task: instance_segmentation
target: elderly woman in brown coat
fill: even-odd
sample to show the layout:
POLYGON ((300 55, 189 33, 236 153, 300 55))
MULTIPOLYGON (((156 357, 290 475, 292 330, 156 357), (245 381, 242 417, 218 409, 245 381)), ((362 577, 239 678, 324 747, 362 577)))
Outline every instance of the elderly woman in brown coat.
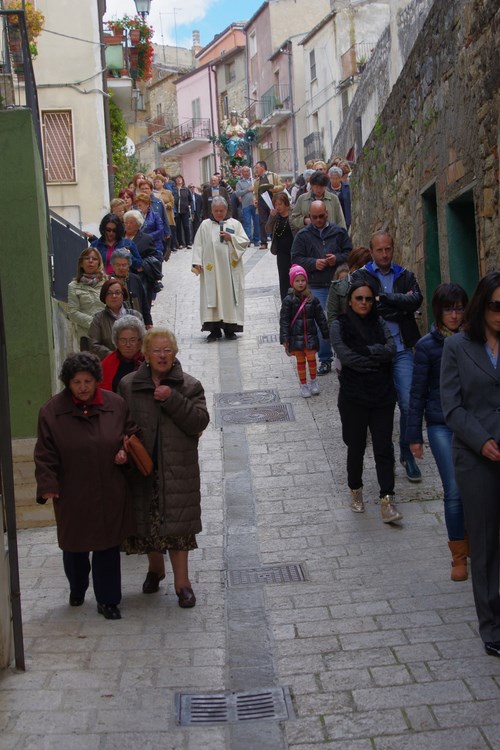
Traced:
POLYGON ((161 580, 165 578, 164 552, 168 550, 174 576, 174 584, 180 607, 194 607, 196 600, 189 577, 188 566, 188 552, 197 547, 195 535, 201 531, 200 474, 198 459, 198 440, 210 421, 203 388, 198 380, 184 372, 177 357, 178 348, 174 334, 167 329, 153 328, 146 333, 143 344, 143 351, 146 360, 135 373, 125 376, 120 383, 118 391, 128 403, 132 417, 141 429, 143 442, 153 459, 155 467, 150 477, 144 477, 134 468, 129 473, 138 534, 128 539, 123 548, 127 553, 147 553, 149 565, 142 591, 147 594, 157 592, 161 580))
POLYGON ((128 409, 122 398, 98 387, 102 375, 100 363, 94 354, 82 352, 69 355, 63 363, 60 377, 65 387, 63 391, 49 400, 40 410, 37 441, 34 455, 37 486, 37 502, 43 504, 51 499, 54 505, 59 546, 63 551, 64 569, 70 585, 69 605, 77 607, 83 605, 91 568, 98 612, 108 619, 121 619, 118 607, 121 597, 120 544, 134 529, 127 484, 122 466, 128 461, 123 446, 124 436, 133 434, 138 430, 130 419, 128 409), (89 551, 93 552, 91 565, 89 559, 89 551))

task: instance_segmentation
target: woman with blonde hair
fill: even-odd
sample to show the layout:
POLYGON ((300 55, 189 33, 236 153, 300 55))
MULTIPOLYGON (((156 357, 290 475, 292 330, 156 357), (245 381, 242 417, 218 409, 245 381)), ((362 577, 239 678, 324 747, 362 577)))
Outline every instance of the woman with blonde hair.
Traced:
POLYGON ((106 279, 101 253, 93 247, 87 247, 80 254, 77 264, 77 272, 75 277, 68 286, 68 318, 74 324, 79 345, 81 350, 89 350, 88 337, 90 325, 95 314, 104 308, 104 304, 100 298, 101 289, 106 279))
POLYGON ((170 330, 163 328, 152 328, 146 333, 143 343, 144 362, 137 371, 124 377, 118 387, 118 392, 127 402, 133 418, 142 431, 144 445, 153 458, 154 470, 147 478, 132 468, 129 474, 137 530, 137 534, 127 540, 123 548, 129 554, 148 554, 148 573, 143 584, 143 593, 150 594, 159 591, 159 582, 165 578, 164 553, 168 551, 174 575, 174 585, 180 608, 194 607, 196 599, 189 576, 188 565, 189 551, 197 548, 196 535, 202 530, 201 519, 200 473, 198 458, 198 440, 210 421, 202 383, 184 371, 177 357, 178 349, 176 338, 170 330))

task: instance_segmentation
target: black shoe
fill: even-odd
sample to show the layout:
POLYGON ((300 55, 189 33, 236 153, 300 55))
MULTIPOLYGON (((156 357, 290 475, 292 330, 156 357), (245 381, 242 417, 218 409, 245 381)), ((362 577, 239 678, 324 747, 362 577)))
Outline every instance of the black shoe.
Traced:
POLYGON ((196 598, 194 593, 192 589, 187 587, 181 587, 177 593, 178 599, 178 603, 181 608, 190 608, 195 606, 196 602, 196 598))
POLYGON ((207 337, 206 339, 207 343, 215 342, 216 340, 220 339, 222 335, 220 331, 216 333, 215 332, 211 332, 207 337))
POLYGON ((493 656, 500 657, 500 642, 485 642, 484 645, 486 653, 493 656))
POLYGON ((75 607, 82 606, 84 602, 85 597, 83 596, 77 596, 71 593, 70 592, 69 598, 69 602, 70 606, 75 607))
POLYGON ((236 334, 233 332, 229 333, 225 333, 225 338, 228 340, 236 340, 237 338, 236 334))
POLYGON ((331 362, 321 362, 318 368, 317 373, 319 375, 325 375, 331 372, 331 366, 332 368, 331 362))
POLYGON ((419 468, 413 456, 405 458, 402 456, 400 456, 400 463, 404 466, 408 480, 411 482, 417 483, 422 481, 422 476, 419 468))
POLYGON ((157 573, 152 571, 148 571, 146 578, 143 584, 142 589, 143 593, 147 594, 156 593, 159 589, 159 585, 160 581, 164 579, 166 575, 160 575, 157 573))
POLYGON ((112 620, 116 620, 121 619, 121 614, 119 608, 115 605, 99 604, 98 602, 97 607, 98 613, 104 615, 105 619, 112 620))

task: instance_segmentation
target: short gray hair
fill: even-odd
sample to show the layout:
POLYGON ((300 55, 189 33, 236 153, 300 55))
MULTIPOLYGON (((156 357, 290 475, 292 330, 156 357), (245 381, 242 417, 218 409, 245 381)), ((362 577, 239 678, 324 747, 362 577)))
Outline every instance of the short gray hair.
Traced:
POLYGON ((212 207, 215 205, 223 205, 226 209, 227 211, 228 205, 228 204, 224 197, 220 196, 215 196, 212 201, 212 207))
POLYGON ((308 181, 315 172, 317 170, 311 169, 306 169, 303 173, 303 177, 306 182, 308 181))
POLYGON ((128 218, 135 220, 140 229, 144 223, 144 218, 141 212, 135 209, 132 209, 124 213, 123 219, 123 223, 128 218))
POLYGON ((336 166, 334 166, 330 168, 329 172, 330 176, 334 174, 338 174, 341 178, 343 174, 343 170, 340 167, 336 166))
POLYGON ((123 330, 129 329, 136 330, 138 338, 142 341, 145 335, 146 331, 144 324, 139 318, 133 315, 124 315, 115 322, 112 329, 112 340, 115 347, 117 346, 118 339, 123 330))
POLYGON ((112 264, 114 259, 121 259, 126 258, 129 263, 129 268, 132 263, 132 255, 128 248, 118 248, 113 251, 110 257, 110 263, 112 264))

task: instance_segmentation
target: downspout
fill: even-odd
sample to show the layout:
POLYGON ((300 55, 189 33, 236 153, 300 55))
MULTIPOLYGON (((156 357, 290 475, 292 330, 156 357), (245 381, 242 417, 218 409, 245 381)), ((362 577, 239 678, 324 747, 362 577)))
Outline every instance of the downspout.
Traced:
MULTIPOLYGON (((215 125, 213 105, 213 98, 212 85, 211 74, 216 70, 215 66, 208 65, 207 69, 209 86, 210 104, 212 134, 215 138, 215 125)), ((217 172, 217 165, 216 150, 215 141, 212 141, 213 154, 214 162, 214 172, 217 172)))
POLYGON ((103 106, 107 160, 108 183, 109 201, 114 197, 114 182, 113 161, 112 148, 111 129, 109 107, 109 97, 107 83, 107 71, 105 55, 105 47, 103 31, 103 18, 105 11, 104 0, 98 0, 98 12, 100 49, 102 76, 102 88, 104 93, 103 102, 103 106))

